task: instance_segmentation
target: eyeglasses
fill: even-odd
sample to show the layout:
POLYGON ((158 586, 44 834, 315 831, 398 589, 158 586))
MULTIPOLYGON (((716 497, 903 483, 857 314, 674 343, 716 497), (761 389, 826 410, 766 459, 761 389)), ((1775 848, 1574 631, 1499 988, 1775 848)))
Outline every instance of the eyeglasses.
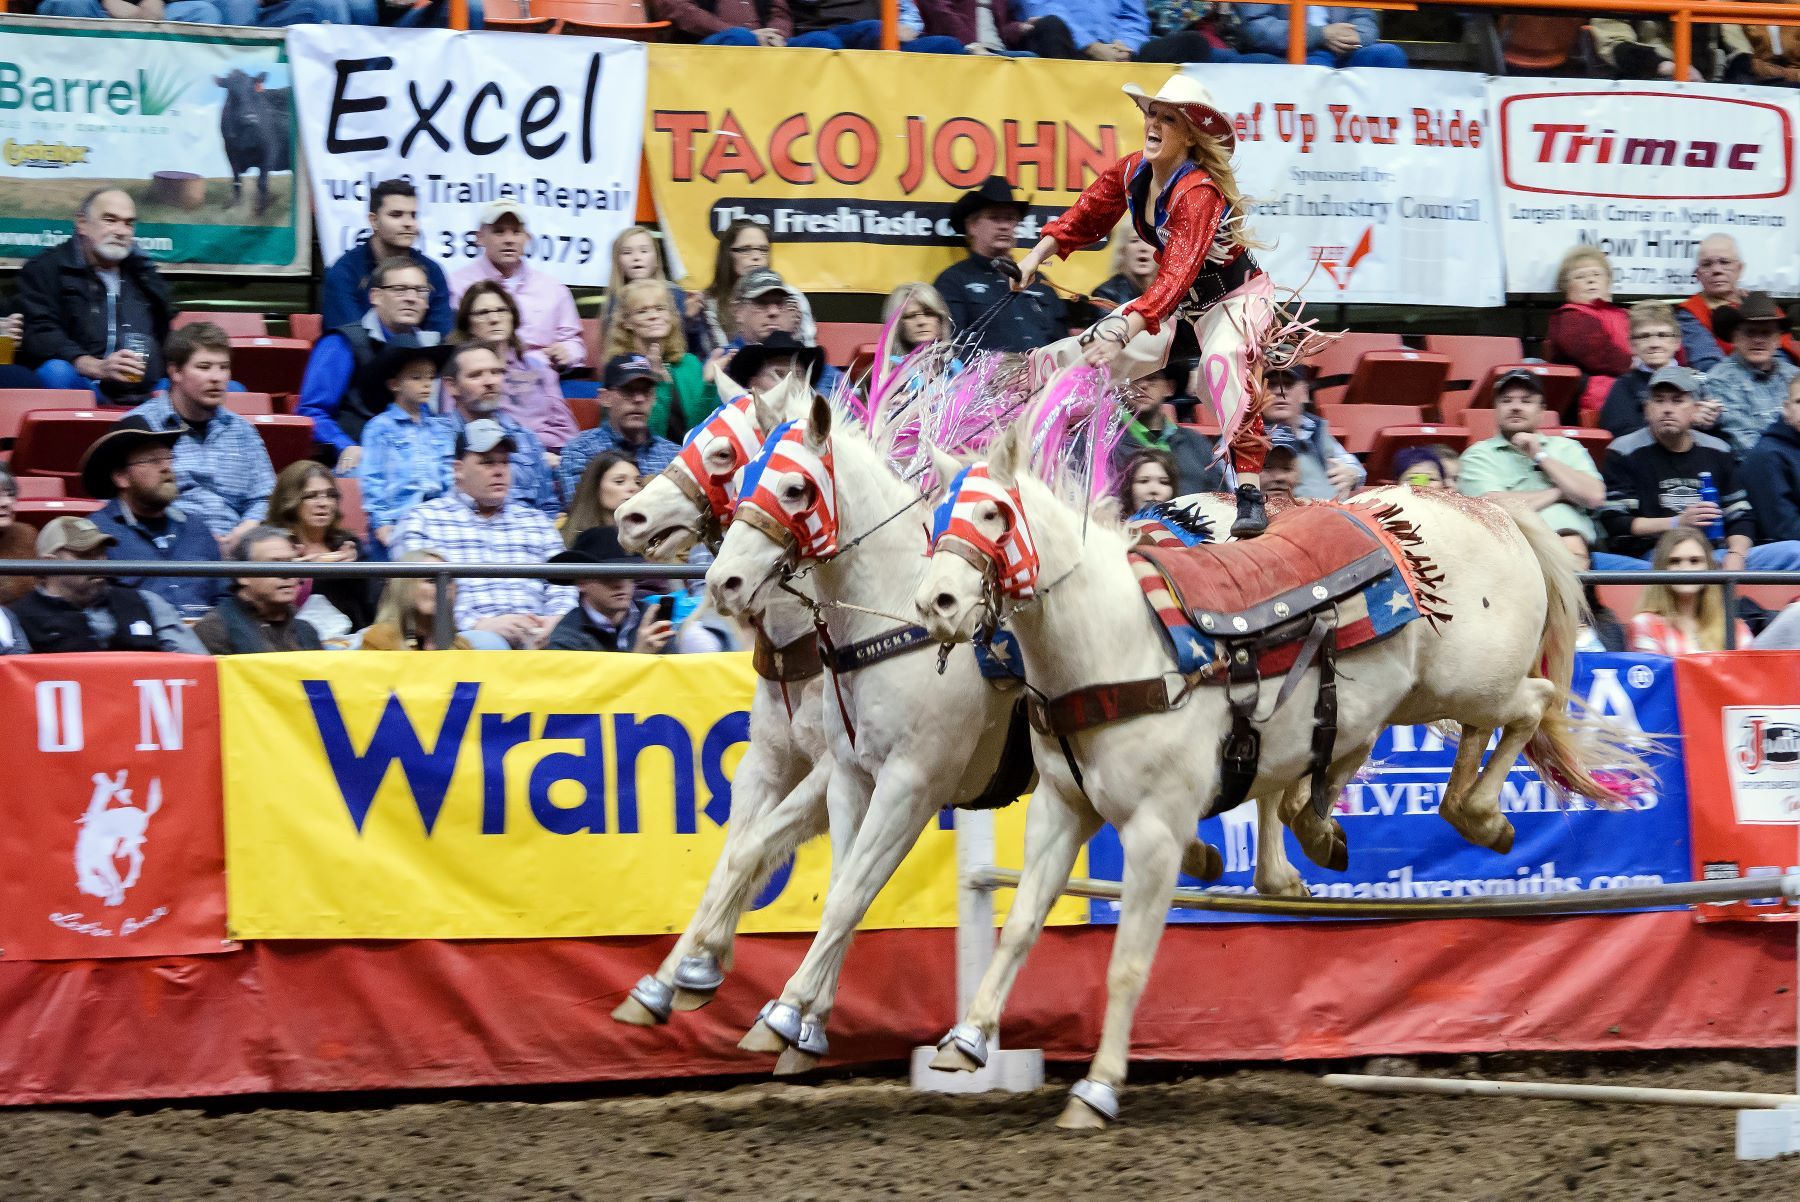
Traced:
POLYGON ((429 295, 430 291, 429 286, 384 285, 378 286, 378 290, 390 292, 398 295, 420 297, 429 295))
POLYGON ((127 467, 146 466, 166 466, 174 464, 174 456, 170 453, 162 453, 164 454, 139 457, 127 460, 127 467))
POLYGON ((505 307, 491 307, 482 309, 473 310, 467 315, 471 318, 485 318, 503 315, 510 315, 511 311, 505 307))

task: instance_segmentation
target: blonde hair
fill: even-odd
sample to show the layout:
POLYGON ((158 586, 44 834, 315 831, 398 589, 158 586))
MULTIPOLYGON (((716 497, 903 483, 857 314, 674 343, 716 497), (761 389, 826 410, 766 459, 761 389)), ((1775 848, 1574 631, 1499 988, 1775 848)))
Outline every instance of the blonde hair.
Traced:
POLYGON ((1611 277, 1611 268, 1610 261, 1606 253, 1597 247, 1588 245, 1577 245, 1566 252, 1559 264, 1556 278, 1558 290, 1566 293, 1570 276, 1582 265, 1590 263, 1597 265, 1607 272, 1609 281, 1611 277))
MULTIPOLYGON (((1706 650, 1725 650, 1726 615, 1720 588, 1707 585, 1699 595, 1696 612, 1699 645, 1706 650)), ((1712 557, 1712 544, 1698 529, 1676 526, 1663 533, 1653 550, 1652 567, 1657 570, 1666 570, 1672 554, 1683 545, 1691 542, 1700 545, 1709 563, 1712 557)), ((1654 614, 1672 622, 1679 614, 1678 603, 1670 586, 1658 584, 1647 587, 1640 599, 1637 612, 1654 614)))
MULTIPOLYGON (((381 596, 374 619, 374 625, 390 625, 400 632, 403 640, 410 646, 417 647, 419 640, 419 616, 416 605, 416 596, 420 586, 433 584, 430 580, 411 578, 394 578, 387 581, 381 596)), ((429 549, 415 549, 402 554, 394 561, 400 563, 447 563, 446 557, 437 551, 429 549)))
POLYGON ((652 252, 653 270, 651 275, 642 278, 668 281, 657 232, 643 225, 633 225, 622 231, 615 239, 611 247, 612 263, 612 274, 610 278, 615 281, 624 281, 621 262, 622 246, 625 241, 634 235, 641 234, 650 239, 652 252))
POLYGON ((1642 329, 1665 327, 1679 334, 1679 328, 1673 307, 1663 301, 1649 300, 1637 302, 1630 306, 1628 317, 1630 331, 1634 333, 1642 329))
MULTIPOLYGON (((951 336, 954 323, 947 303, 939 291, 931 284, 916 282, 897 286, 888 295, 883 304, 881 315, 883 326, 898 314, 903 313, 907 304, 916 300, 940 320, 940 339, 948 340, 951 336)), ((903 336, 896 325, 895 338, 897 343, 903 336)), ((899 349, 908 350, 913 348, 902 345, 899 349)))
POLYGON ((1248 203, 1237 182, 1230 156, 1223 143, 1199 130, 1184 115, 1182 119, 1191 135, 1189 156, 1208 176, 1225 201, 1227 209, 1220 231, 1226 240, 1245 249, 1259 248, 1266 245, 1255 240, 1248 230, 1248 203))
POLYGON ((676 363, 688 353, 681 314, 676 310, 666 281, 654 278, 643 278, 626 284, 618 290, 611 319, 604 333, 605 352, 602 358, 608 360, 615 356, 636 353, 637 348, 634 336, 627 326, 626 315, 634 307, 634 297, 652 295, 671 315, 671 331, 663 343, 662 353, 665 363, 676 363))
POLYGON ((1125 258, 1129 247, 1136 234, 1135 226, 1129 214, 1116 226, 1110 241, 1111 259, 1111 270, 1113 275, 1125 275, 1125 258))

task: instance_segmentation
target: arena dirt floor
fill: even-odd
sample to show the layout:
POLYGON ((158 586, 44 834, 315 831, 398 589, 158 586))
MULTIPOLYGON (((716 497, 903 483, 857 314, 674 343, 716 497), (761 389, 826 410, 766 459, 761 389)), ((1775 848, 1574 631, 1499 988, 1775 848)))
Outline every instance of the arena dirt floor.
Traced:
MULTIPOLYGON (((1125 1097, 1126 1121, 1101 1135, 1067 1135, 1052 1128, 1069 1076, 1029 1096, 972 1098, 917 1095, 895 1076, 823 1076, 806 1084, 719 1083, 652 1094, 558 1089, 465 1097, 427 1096, 233 1100, 217 1104, 0 1111, 0 1193, 7 1201, 80 1199, 412 1200, 689 1199, 827 1200, 961 1198, 1119 1200, 1199 1199, 1260 1202, 1444 1199, 1746 1200, 1800 1197, 1800 1159, 1744 1164, 1733 1159, 1734 1113, 1724 1110, 1361 1096, 1324 1087, 1312 1067, 1191 1069, 1144 1065, 1125 1097)), ((1430 1073, 1778 1092, 1792 1089, 1791 1059, 1763 1052, 1621 1058, 1474 1058, 1425 1060, 1430 1073)))

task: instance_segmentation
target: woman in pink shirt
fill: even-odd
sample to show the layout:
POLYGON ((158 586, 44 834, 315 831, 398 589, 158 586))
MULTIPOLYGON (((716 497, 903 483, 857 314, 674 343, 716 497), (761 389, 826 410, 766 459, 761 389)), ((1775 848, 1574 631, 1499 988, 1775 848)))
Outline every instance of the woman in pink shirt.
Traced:
MULTIPOLYGON (((1705 584, 1654 585, 1647 588, 1630 623, 1630 650, 1670 656, 1725 649, 1726 615, 1719 587, 1705 584)), ((1656 547, 1651 564, 1656 570, 1701 571, 1712 569, 1712 547, 1702 531, 1679 525, 1663 534, 1656 547)), ((1736 647, 1748 647, 1752 635, 1742 620, 1736 622, 1736 647)))
POLYGON ((547 450, 557 453, 580 432, 561 390, 558 374, 541 352, 527 350, 518 336, 519 312, 513 298, 497 282, 481 281, 472 285, 460 300, 452 342, 480 341, 503 347, 507 370, 504 408, 541 439, 547 450))

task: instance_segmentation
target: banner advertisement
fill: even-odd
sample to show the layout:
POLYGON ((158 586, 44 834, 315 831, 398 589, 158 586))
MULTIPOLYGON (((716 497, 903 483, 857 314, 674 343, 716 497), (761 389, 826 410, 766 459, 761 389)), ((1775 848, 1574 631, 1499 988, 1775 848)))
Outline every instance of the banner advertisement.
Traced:
POLYGON ((1614 264, 1614 295, 1685 296, 1697 290, 1692 271, 1699 242, 1713 233, 1735 237, 1745 266, 1741 286, 1788 296, 1800 290, 1800 266, 1792 254, 1800 200, 1795 184, 1795 122, 1800 106, 1778 89, 1726 86, 1625 81, 1491 78, 1488 85, 1499 165, 1499 196, 1509 292, 1557 292, 1556 268, 1565 252, 1577 245, 1598 246, 1614 264))
MULTIPOLYGON (((754 677, 747 654, 661 657, 535 652, 527 674, 509 657, 472 653, 342 655, 325 652, 220 659, 231 928, 240 939, 513 938, 661 934, 685 928, 722 846, 732 803, 732 778, 747 743, 754 677)), ((956 925, 953 827, 947 815, 929 828, 868 913, 867 927, 956 925)), ((767 883, 740 927, 747 931, 817 931, 829 868, 830 848, 822 838, 807 845, 767 883)), ((1015 863, 1022 851, 1024 806, 1014 805, 996 822, 999 847, 1015 863)), ((1087 908, 1073 899, 1058 906, 1057 921, 1080 921, 1087 908)))
POLYGON ((33 960, 198 955, 226 951, 223 842, 219 798, 218 700, 212 663, 204 659, 154 653, 0 657, 0 710, 14 715, 9 770, 13 780, 30 784, 0 792, 0 960, 33 960))
POLYGON ((288 31, 300 106, 300 128, 309 166, 323 259, 329 264, 367 234, 369 190, 384 178, 407 177, 419 191, 420 250, 453 274, 480 255, 476 237, 481 210, 496 200, 512 200, 526 211, 527 263, 570 286, 603 286, 608 280, 612 239, 635 220, 646 85, 645 47, 641 43, 588 37, 305 24, 288 31))
MULTIPOLYGON (((1021 251, 1109 164, 1142 145, 1142 117, 1120 86, 1132 81, 1154 93, 1168 77, 1169 67, 794 50, 778 58, 747 49, 653 46, 646 147, 662 220, 686 262, 709 272, 719 231, 743 216, 768 226, 776 269, 806 290, 884 292, 905 280, 931 280, 966 253, 948 217, 951 202, 992 174, 1005 175, 1032 204, 1018 231, 1021 251), (713 107, 696 107, 695 78, 715 79, 713 107)), ((1317 300, 1470 305, 1501 302, 1499 252, 1488 210, 1493 192, 1481 77, 1457 73, 1339 71, 1279 66, 1219 66, 1205 69, 1205 81, 1238 128, 1240 185, 1256 203, 1251 221, 1277 285, 1317 300)), ((1109 251, 1081 251, 1046 272, 1059 286, 1087 294, 1114 272, 1109 251)))
MULTIPOLYGON (((1677 674, 1687 741, 1694 871, 1700 879, 1776 876, 1800 866, 1800 652, 1738 650, 1681 657, 1677 674)), ((1770 899, 1695 907, 1700 921, 1735 920, 1793 920, 1796 913, 1775 894, 1770 899)))
MULTIPOLYGON (((1334 812, 1347 832, 1350 868, 1335 873, 1306 861, 1291 833, 1285 835, 1288 856, 1317 897, 1396 899, 1477 897, 1559 893, 1654 885, 1689 880, 1687 798, 1672 660, 1637 654, 1579 654, 1573 692, 1591 709, 1658 741, 1646 758, 1655 775, 1655 789, 1639 796, 1630 810, 1605 810, 1578 799, 1560 801, 1521 760, 1502 785, 1501 806, 1515 827, 1515 844, 1506 856, 1469 844, 1437 814, 1456 749, 1429 727, 1393 727, 1382 734, 1366 767, 1347 787, 1334 812)), ((1223 852, 1227 872, 1211 891, 1233 893, 1251 892, 1257 850, 1255 805, 1248 803, 1201 824, 1200 836, 1223 852)), ((1108 827, 1088 845, 1093 876, 1120 880, 1124 861, 1116 834, 1108 827)), ((1174 910, 1172 922, 1240 922, 1260 919, 1192 910, 1174 910)), ((1117 903, 1093 901, 1092 921, 1117 922, 1117 903)), ((1181 884, 1198 888, 1205 883, 1184 877, 1181 884)))
POLYGON ((69 239, 80 200, 95 189, 116 186, 137 203, 137 249, 156 262, 189 270, 237 270, 250 266, 265 274, 303 273, 309 269, 308 211, 298 180, 292 94, 282 32, 153 22, 48 20, 10 16, 0 28, 0 266, 13 266, 69 239))

